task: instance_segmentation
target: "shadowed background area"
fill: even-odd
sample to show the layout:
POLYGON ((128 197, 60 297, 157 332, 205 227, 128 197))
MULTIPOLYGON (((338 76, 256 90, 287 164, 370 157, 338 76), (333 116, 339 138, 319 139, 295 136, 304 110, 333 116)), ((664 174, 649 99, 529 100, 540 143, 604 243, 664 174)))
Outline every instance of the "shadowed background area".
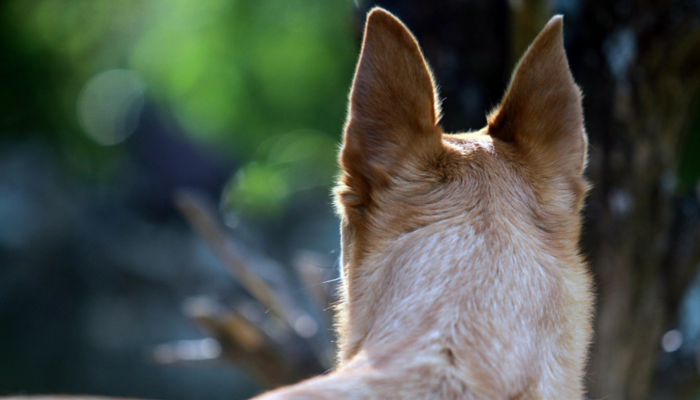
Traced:
POLYGON ((693 0, 664 1, 540 0, 399 0, 373 2, 338 0, 2 0, 0 8, 0 394, 72 393, 171 399, 240 399, 332 369, 334 358, 331 309, 338 277, 339 235, 330 190, 337 171, 336 157, 365 14, 374 5, 381 5, 401 18, 418 38, 440 86, 446 132, 477 129, 485 124, 485 114, 499 101, 518 57, 553 13, 565 14, 565 45, 574 76, 582 89, 591 148, 588 175, 594 187, 589 198, 582 246, 592 265, 599 297, 595 339, 587 379, 590 398, 633 399, 700 399, 700 102, 700 2, 693 0))

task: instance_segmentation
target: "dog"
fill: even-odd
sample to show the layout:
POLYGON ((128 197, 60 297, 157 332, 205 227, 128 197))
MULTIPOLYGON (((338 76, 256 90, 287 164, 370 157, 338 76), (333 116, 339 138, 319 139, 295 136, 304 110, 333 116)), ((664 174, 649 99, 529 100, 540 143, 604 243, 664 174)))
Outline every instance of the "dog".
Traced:
POLYGON ((439 124, 441 113, 434 78, 413 35, 395 16, 378 7, 368 13, 361 53, 350 94, 349 109, 339 161, 341 172, 335 193, 342 234, 342 282, 337 324, 339 335, 339 365, 335 372, 258 396, 258 400, 303 399, 583 399, 583 378, 591 335, 593 299, 590 274, 578 248, 583 201, 589 186, 583 175, 587 160, 587 139, 584 127, 581 92, 572 77, 563 45, 563 18, 557 15, 548 22, 517 65, 501 104, 487 116, 487 126, 476 132, 446 135, 439 124))

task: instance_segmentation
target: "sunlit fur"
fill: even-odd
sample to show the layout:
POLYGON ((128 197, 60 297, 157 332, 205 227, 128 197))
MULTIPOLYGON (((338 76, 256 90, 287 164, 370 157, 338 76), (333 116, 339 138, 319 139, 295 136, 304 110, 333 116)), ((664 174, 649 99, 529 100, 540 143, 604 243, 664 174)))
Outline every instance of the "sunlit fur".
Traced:
POLYGON ((563 47, 561 17, 552 18, 520 62, 502 104, 490 114, 488 126, 477 132, 452 135, 442 134, 433 79, 413 36, 400 21, 383 9, 374 9, 368 16, 362 52, 354 81, 340 162, 342 170, 336 193, 342 224, 343 269, 342 298, 338 308, 339 366, 333 373, 261 396, 269 399, 583 399, 583 374, 591 332, 592 284, 577 246, 581 223, 579 214, 588 185, 583 177, 587 145, 583 122, 580 91, 573 81, 563 47))

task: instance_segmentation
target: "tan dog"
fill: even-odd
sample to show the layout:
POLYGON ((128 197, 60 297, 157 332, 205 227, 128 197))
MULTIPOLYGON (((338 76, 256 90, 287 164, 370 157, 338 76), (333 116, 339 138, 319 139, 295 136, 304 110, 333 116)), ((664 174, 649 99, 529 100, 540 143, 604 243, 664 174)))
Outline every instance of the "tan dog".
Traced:
POLYGON ((519 63, 502 104, 488 116, 488 126, 475 133, 445 135, 439 125, 440 111, 432 75, 413 36, 400 21, 383 9, 373 9, 368 16, 362 50, 351 93, 349 113, 340 160, 342 174, 336 193, 342 222, 343 266, 342 300, 339 307, 340 364, 335 372, 263 395, 261 399, 580 399, 584 398, 583 377, 591 331, 592 283, 577 247, 581 223, 579 214, 588 185, 582 175, 586 162, 587 141, 583 124, 581 94, 571 75, 563 46, 561 17, 552 18, 519 63))

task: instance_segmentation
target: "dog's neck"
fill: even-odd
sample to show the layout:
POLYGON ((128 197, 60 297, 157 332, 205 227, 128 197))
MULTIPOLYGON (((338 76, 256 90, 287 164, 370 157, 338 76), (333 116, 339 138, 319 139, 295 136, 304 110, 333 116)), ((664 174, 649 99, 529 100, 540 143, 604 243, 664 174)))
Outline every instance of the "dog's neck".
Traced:
MULTIPOLYGON (((484 231, 468 213, 405 234, 387 244, 380 244, 385 250, 380 253, 367 256, 360 261, 361 265, 347 266, 344 306, 347 313, 347 343, 342 346, 342 359, 347 361, 362 349, 387 348, 389 342, 395 343, 402 348, 416 342, 417 337, 430 336, 436 331, 442 332, 441 340, 461 340, 445 337, 455 333, 448 328, 456 321, 464 320, 475 321, 478 313, 492 307, 505 310, 523 300, 511 297, 520 293, 516 290, 530 274, 534 277, 522 293, 535 292, 547 296, 547 287, 536 288, 530 285, 546 286, 550 282, 539 280, 542 275, 555 279, 559 276, 562 262, 547 251, 544 238, 524 228, 524 221, 510 220, 500 216, 482 223, 492 228, 484 231), (503 299, 494 299, 499 291, 503 291, 503 299)), ((474 210, 474 215, 485 215, 481 210, 474 210)))
MULTIPOLYGON (((479 232, 471 223, 468 215, 461 220, 452 219, 407 233, 386 246, 386 252, 366 258, 356 270, 371 271, 349 278, 344 309, 347 327, 343 337, 341 359, 351 369, 389 370, 398 377, 422 374, 425 381, 445 379, 448 375, 467 387, 485 387, 482 382, 493 382, 489 386, 494 392, 505 387, 523 387, 523 383, 536 370, 556 361, 547 358, 551 348, 558 345, 559 338, 538 336, 542 324, 555 326, 562 323, 552 319, 560 315, 561 286, 563 261, 544 251, 545 242, 518 228, 519 221, 494 220, 490 222, 495 229, 479 232), (528 372, 512 368, 518 365, 530 365, 528 372)), ((578 259, 572 253, 571 263, 578 259)))

